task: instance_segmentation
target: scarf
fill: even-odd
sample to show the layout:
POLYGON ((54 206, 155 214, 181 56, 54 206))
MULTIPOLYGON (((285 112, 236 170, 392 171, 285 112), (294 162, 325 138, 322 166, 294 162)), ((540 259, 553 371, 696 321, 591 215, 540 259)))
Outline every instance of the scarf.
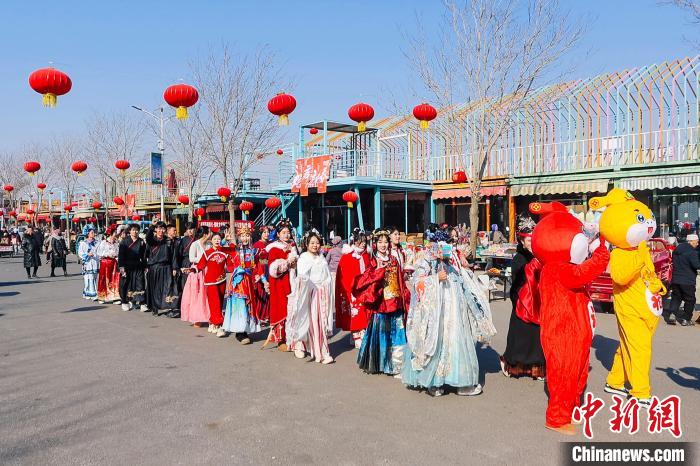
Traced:
POLYGON ((359 266, 360 272, 362 275, 365 271, 365 263, 362 254, 365 250, 366 249, 359 248, 356 246, 352 246, 352 257, 359 261, 359 266))

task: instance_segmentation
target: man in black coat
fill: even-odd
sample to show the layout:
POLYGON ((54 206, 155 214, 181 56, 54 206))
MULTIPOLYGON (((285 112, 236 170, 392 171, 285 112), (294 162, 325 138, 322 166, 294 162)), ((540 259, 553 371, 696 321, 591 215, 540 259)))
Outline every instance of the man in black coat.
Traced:
POLYGON ((700 267, 700 260, 697 249, 699 241, 698 235, 694 234, 688 234, 685 243, 681 243, 673 253, 673 269, 671 286, 672 290, 672 294, 669 320, 666 322, 672 325, 677 321, 681 326, 690 326, 694 325, 692 319, 696 301, 696 286, 697 272, 700 267), (681 302, 685 303, 681 311, 681 302))
POLYGON ((23 264, 27 274, 27 278, 38 278, 37 275, 38 268, 41 264, 40 256, 43 245, 43 238, 41 240, 31 225, 27 227, 24 233, 21 246, 24 253, 23 264))

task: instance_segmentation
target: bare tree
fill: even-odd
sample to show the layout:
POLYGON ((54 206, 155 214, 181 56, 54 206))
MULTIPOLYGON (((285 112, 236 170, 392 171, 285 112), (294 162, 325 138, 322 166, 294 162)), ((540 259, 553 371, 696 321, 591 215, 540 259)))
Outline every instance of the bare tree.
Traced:
POLYGON ((576 45, 582 35, 583 25, 572 18, 557 0, 472 0, 463 2, 445 1, 446 11, 437 41, 427 48, 421 40, 412 40, 409 55, 424 85, 441 107, 446 154, 458 156, 467 174, 471 195, 470 213, 471 245, 475 245, 479 221, 479 202, 482 197, 481 187, 490 159, 502 143, 502 139, 515 124, 514 117, 534 88, 542 84, 562 56, 576 45), (461 102, 467 106, 456 105, 461 102))
POLYGON ((15 188, 12 192, 8 193, 3 190, 1 194, 3 197, 3 202, 1 207, 11 210, 17 208, 17 200, 21 198, 24 193, 28 193, 31 185, 28 177, 22 167, 24 161, 18 152, 8 152, 0 153, 0 167, 3 167, 0 171, 0 190, 6 185, 11 185, 15 188))
POLYGON ((269 153, 279 144, 281 133, 273 117, 266 109, 267 101, 278 92, 285 89, 284 75, 276 63, 275 56, 264 46, 251 55, 233 54, 229 47, 224 45, 219 51, 213 50, 203 60, 192 64, 195 85, 200 93, 200 108, 195 117, 203 138, 204 157, 223 177, 225 184, 233 191, 228 203, 230 226, 232 231, 235 216, 234 201, 243 186, 245 173, 259 161, 257 154, 269 153))
MULTIPOLYGON (((85 187, 90 182, 83 177, 78 177, 71 167, 72 163, 80 159, 83 154, 81 141, 67 136, 61 137, 53 137, 49 142, 46 149, 48 164, 53 167, 53 171, 51 175, 51 185, 63 191, 66 205, 71 205, 75 198, 77 190, 85 187)), ((70 230, 69 220, 69 216, 66 214, 67 230, 70 230)), ((70 235, 67 235, 68 246, 70 249, 70 235)))
POLYGON ((684 10, 691 15, 695 23, 700 23, 700 4, 695 0, 666 0, 659 3, 663 4, 672 5, 684 10))

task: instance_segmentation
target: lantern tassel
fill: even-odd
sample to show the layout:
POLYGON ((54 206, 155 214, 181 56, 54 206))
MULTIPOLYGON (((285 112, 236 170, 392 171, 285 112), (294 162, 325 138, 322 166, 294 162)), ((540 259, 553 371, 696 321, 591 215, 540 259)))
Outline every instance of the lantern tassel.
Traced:
POLYGON ((284 114, 283 115, 279 115, 278 120, 278 125, 281 126, 288 126, 289 122, 288 115, 284 114))
POLYGON ((51 93, 47 93, 43 95, 43 105, 47 107, 55 107, 57 103, 57 97, 55 94, 51 93))
POLYGON ((429 125, 429 121, 427 120, 420 120, 420 128, 421 130, 425 130, 428 129, 429 125))
POLYGON ((347 202, 347 207, 350 209, 354 208, 353 207, 353 203, 351 202, 347 202))
POLYGON ((366 122, 362 121, 358 123, 358 132, 364 132, 366 129, 366 122))
POLYGON ((182 106, 178 106, 176 110, 176 118, 179 120, 184 120, 188 118, 188 114, 187 107, 182 106))
POLYGON ((222 196, 220 198, 221 202, 226 202, 226 197, 222 196))

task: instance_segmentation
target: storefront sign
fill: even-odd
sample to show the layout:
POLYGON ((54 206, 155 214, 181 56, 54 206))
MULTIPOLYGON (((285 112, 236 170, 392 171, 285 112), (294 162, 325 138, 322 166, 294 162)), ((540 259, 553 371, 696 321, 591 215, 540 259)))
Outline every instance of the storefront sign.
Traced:
POLYGON ((309 188, 317 188, 317 193, 325 193, 327 189, 327 183, 330 173, 331 159, 331 155, 327 155, 296 160, 295 175, 292 181, 291 192, 299 193, 302 196, 307 196, 309 188))
MULTIPOLYGON (((198 226, 205 226, 211 228, 218 228, 230 225, 229 224, 229 220, 201 220, 198 222, 198 226)), ((254 228, 254 222, 241 220, 236 220, 234 223, 234 227, 237 229, 247 225, 251 230, 254 228)))

